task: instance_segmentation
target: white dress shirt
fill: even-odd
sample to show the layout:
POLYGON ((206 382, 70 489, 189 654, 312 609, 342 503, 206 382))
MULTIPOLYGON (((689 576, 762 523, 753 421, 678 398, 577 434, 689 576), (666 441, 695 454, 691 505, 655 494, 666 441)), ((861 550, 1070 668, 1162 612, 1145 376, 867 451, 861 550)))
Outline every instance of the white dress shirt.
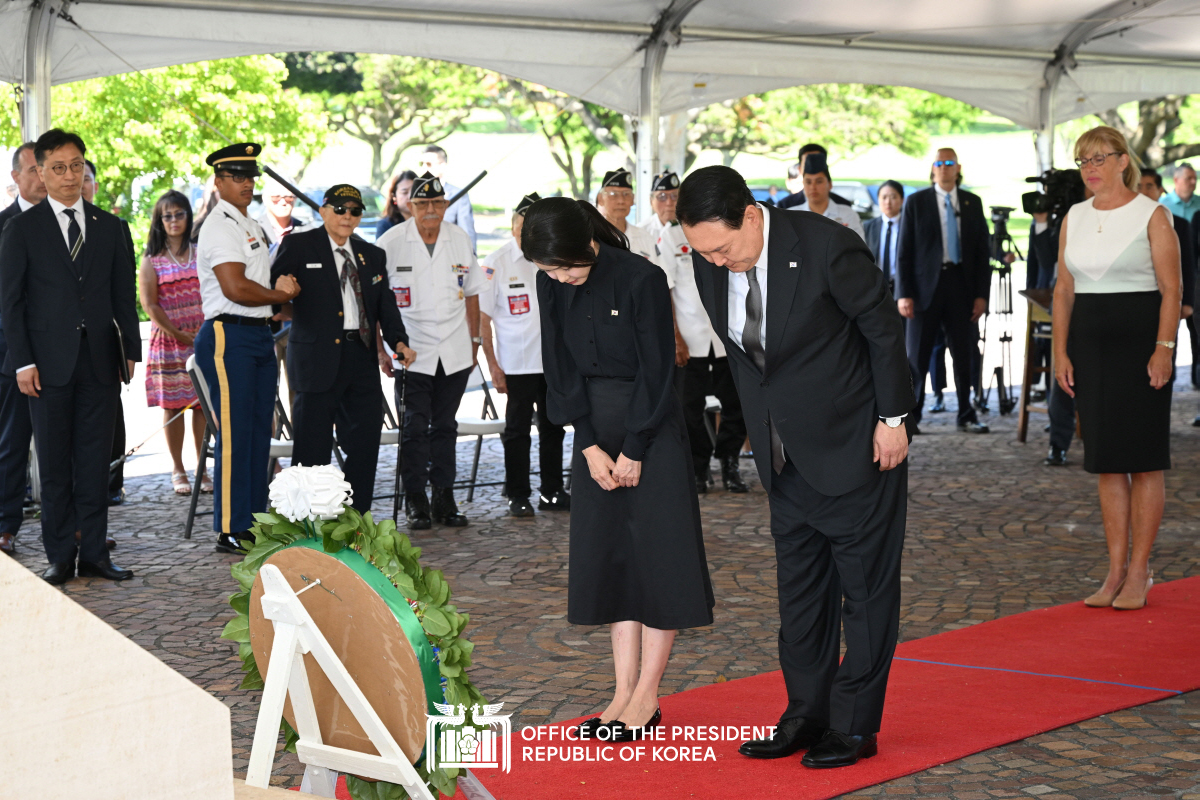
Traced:
POLYGON ((26 200, 23 196, 18 193, 17 198, 18 206, 21 212, 27 211, 36 204, 26 200))
POLYGON ((644 228, 634 225, 627 225, 624 233, 629 242, 631 252, 640 255, 655 264, 659 263, 655 247, 655 238, 644 228))
MULTIPOLYGON (((730 272, 728 276, 728 337, 742 350, 742 335, 746 319, 746 299, 749 289, 748 273, 736 273, 730 272)), ((763 244, 761 253, 753 269, 760 287, 763 305, 760 335, 765 354, 768 292, 768 260, 770 216, 762 204, 756 204, 763 215, 763 244)))
POLYGON ((715 357, 721 358, 726 356, 724 344, 716 335, 702 302, 696 282, 692 261, 692 250, 678 223, 657 226, 658 234, 656 244, 659 253, 660 265, 667 274, 674 306, 676 324, 688 348, 690 357, 708 357, 711 348, 715 357))
MULTIPOLYGON (((863 229, 861 219, 851 206, 843 205, 830 200, 822 216, 832 219, 855 231, 865 243, 865 233, 863 229)), ((788 209, 794 211, 812 211, 807 201, 799 206, 788 209)))
POLYGON ((62 212, 69 207, 75 211, 74 217, 81 229, 81 236, 86 243, 86 223, 84 209, 84 202, 81 196, 72 206, 67 206, 49 196, 48 199, 69 251, 70 247, 68 232, 71 219, 69 215, 62 212))
POLYGON ((435 375, 440 360, 447 375, 472 367, 472 344, 467 321, 465 297, 476 296, 487 290, 488 281, 476 258, 470 237, 461 227, 442 221, 432 254, 421 238, 414 217, 388 230, 375 244, 386 251, 388 278, 409 337, 408 346, 419 354, 410 369, 418 374, 435 375))
POLYGON ((500 368, 504 373, 514 375, 539 374, 543 372, 540 327, 540 311, 535 282, 538 268, 526 259, 514 239, 510 240, 488 256, 483 261, 490 285, 480 294, 480 310, 491 318, 495 331, 495 355, 500 368))
POLYGON ((957 186, 948 193, 935 183, 934 187, 936 195, 938 210, 942 233, 943 251, 943 263, 951 261, 948 244, 945 198, 949 193, 952 205, 956 212, 954 222, 957 228, 960 254, 961 259, 962 246, 960 209, 957 186))
POLYGON ((878 251, 882 260, 885 253, 888 253, 889 263, 880 265, 884 272, 885 276, 894 277, 896 273, 897 256, 899 239, 901 217, 899 214, 893 218, 881 217, 878 251), (889 235, 891 240, 889 251, 888 244, 889 235))
POLYGON ((345 250, 350 259, 350 268, 355 270, 353 249, 349 240, 343 245, 339 245, 329 236, 328 238, 332 249, 341 291, 343 308, 344 330, 349 331, 357 331, 359 327, 359 321, 358 306, 351 283, 347 280, 344 284, 340 283, 344 259, 338 252, 339 248, 345 250))
POLYGON ((267 241, 258 222, 244 214, 236 207, 224 200, 218 200, 201 227, 197 245, 197 269, 203 312, 206 320, 225 314, 249 317, 267 318, 273 315, 272 306, 245 306, 235 303, 224 295, 214 271, 215 266, 226 263, 243 263, 246 278, 266 288, 271 288, 270 271, 271 267, 267 241))

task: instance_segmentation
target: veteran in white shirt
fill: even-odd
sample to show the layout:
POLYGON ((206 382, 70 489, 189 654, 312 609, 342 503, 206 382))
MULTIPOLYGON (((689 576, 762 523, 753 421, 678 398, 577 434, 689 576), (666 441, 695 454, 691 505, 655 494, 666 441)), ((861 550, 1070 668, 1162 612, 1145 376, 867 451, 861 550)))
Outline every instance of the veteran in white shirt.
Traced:
MULTIPOLYGON (((458 510, 453 494, 457 432, 456 414, 480 345, 479 295, 487 289, 487 280, 474 254, 471 239, 463 229, 444 221, 447 206, 444 183, 428 172, 412 182, 411 198, 412 218, 388 230, 375 244, 387 253, 387 276, 409 338, 408 345, 419 355, 396 385, 397 408, 404 391, 406 408, 402 437, 402 476, 408 525, 411 530, 429 529, 433 522, 451 527, 464 527, 469 521, 458 510), (432 485, 432 505, 426 493, 426 484, 432 485)), ((390 371, 390 359, 380 357, 385 372, 390 371)))
POLYGON ((655 236, 642 227, 628 224, 627 219, 634 202, 634 194, 631 175, 628 170, 621 168, 606 172, 596 198, 596 207, 609 222, 625 235, 629 242, 629 250, 657 264, 657 258, 654 246, 655 236))

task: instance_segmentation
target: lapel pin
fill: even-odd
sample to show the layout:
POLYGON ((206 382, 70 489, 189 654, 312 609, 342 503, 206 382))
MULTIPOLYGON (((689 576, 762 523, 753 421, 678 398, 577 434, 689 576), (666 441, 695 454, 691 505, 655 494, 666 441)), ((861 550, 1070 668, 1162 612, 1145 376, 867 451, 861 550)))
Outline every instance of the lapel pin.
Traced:
POLYGON ((797 268, 797 262, 793 261, 789 261, 789 268, 797 268))
POLYGON ((611 316, 618 316, 618 310, 615 309, 611 311, 611 316))

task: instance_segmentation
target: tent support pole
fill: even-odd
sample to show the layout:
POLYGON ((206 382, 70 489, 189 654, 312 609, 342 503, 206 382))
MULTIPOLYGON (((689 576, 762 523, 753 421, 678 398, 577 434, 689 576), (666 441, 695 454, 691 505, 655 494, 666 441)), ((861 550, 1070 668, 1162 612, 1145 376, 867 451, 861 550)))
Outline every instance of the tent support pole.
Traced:
POLYGON ((58 14, 64 7, 62 3, 52 3, 48 0, 36 0, 30 7, 27 19, 23 65, 23 79, 20 89, 20 112, 23 141, 33 141, 51 127, 51 46, 54 27, 58 14))

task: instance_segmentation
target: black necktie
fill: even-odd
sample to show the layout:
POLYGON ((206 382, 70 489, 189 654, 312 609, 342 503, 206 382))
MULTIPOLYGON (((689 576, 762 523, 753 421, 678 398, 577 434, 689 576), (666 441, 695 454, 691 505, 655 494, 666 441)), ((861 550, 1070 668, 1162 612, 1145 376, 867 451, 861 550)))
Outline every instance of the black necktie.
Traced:
MULTIPOLYGON (((742 333, 742 344, 744 349, 761 371, 765 372, 765 352, 760 331, 764 311, 761 289, 757 279, 755 266, 746 274, 749 288, 746 299, 746 318, 742 333)), ((770 451, 772 468, 776 474, 780 474, 785 464, 784 449, 776 428, 768 415, 768 423, 770 439, 770 451)))
POLYGON ((338 248, 337 253, 341 255, 343 259, 341 274, 341 285, 343 293, 348 283, 352 289, 355 298, 358 314, 358 328, 363 344, 371 348, 372 343, 368 337, 369 333, 366 312, 357 271, 354 267, 350 256, 346 249, 338 248))
POLYGON ((892 227, 894 223, 892 220, 888 220, 885 236, 885 240, 883 252, 883 262, 881 267, 886 277, 891 275, 892 227))
POLYGON ((82 246, 83 240, 81 228, 75 217, 76 210, 71 208, 64 208, 63 213, 67 215, 70 221, 69 222, 67 233, 68 244, 71 258, 74 262, 82 246))

